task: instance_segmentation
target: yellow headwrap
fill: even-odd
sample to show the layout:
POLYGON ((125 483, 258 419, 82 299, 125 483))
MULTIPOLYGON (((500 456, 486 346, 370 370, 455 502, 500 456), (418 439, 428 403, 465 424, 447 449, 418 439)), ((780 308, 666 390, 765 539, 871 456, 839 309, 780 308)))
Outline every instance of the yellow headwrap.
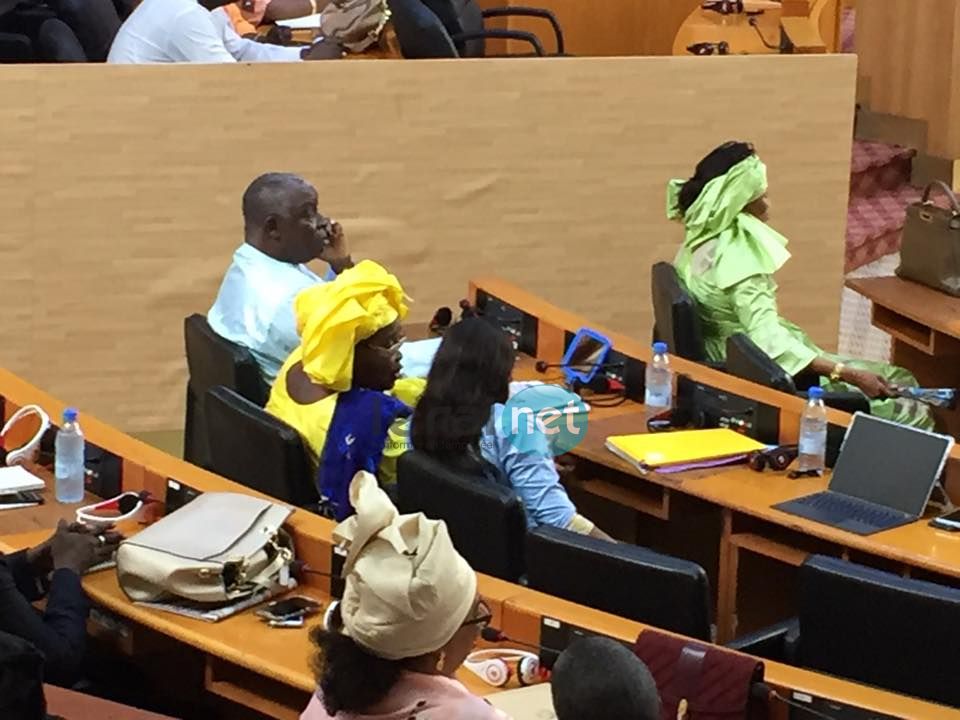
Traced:
POLYGON ((396 277, 374 261, 365 260, 341 273, 334 281, 315 285, 298 294, 294 305, 301 342, 303 370, 313 381, 337 391, 345 391, 351 388, 355 345, 396 321, 405 318, 408 310, 404 292, 396 277))

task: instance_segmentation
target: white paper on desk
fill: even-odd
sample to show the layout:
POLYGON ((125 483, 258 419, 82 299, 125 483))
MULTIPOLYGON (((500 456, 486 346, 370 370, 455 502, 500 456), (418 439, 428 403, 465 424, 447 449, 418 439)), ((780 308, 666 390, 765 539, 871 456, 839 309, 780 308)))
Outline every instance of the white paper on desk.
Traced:
POLYGON ((0 467, 0 494, 9 494, 26 491, 33 491, 45 489, 45 484, 43 480, 28 471, 21 466, 0 467))
POLYGON ((429 371, 442 339, 440 337, 402 343, 400 348, 401 358, 401 367, 402 375, 409 378, 426 377, 429 371))
POLYGON ((493 706, 507 714, 513 720, 556 720, 556 715, 553 708, 549 682, 527 687, 488 695, 486 698, 493 706))
POLYGON ((316 29, 320 27, 320 23, 321 14, 316 14, 295 18, 278 20, 274 21, 276 25, 289 28, 293 30, 304 29, 316 29))

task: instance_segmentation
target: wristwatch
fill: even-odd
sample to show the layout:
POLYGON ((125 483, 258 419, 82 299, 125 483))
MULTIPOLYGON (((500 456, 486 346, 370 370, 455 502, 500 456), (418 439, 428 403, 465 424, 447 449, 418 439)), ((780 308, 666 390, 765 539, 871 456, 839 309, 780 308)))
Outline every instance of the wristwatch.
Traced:
POLYGON ((834 382, 838 382, 842 381, 842 374, 845 367, 844 363, 838 361, 833 368, 830 374, 830 380, 834 382))

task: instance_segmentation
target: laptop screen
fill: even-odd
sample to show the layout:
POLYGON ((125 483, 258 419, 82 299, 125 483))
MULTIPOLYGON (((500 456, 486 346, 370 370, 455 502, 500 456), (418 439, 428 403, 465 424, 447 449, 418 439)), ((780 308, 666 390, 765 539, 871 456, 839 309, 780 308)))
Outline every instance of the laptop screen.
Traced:
POLYGON ((953 438, 926 432, 858 413, 847 431, 828 489, 917 516, 921 515, 953 444, 953 438))

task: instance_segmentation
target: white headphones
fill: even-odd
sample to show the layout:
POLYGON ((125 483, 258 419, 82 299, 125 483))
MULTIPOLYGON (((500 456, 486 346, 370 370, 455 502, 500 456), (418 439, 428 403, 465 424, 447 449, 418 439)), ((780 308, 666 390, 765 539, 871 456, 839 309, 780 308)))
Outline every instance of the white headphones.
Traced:
POLYGON ((488 684, 495 687, 501 687, 507 684, 515 672, 521 686, 527 686, 536 683, 540 680, 540 664, 538 656, 531 652, 511 649, 487 649, 471 652, 464 664, 465 668, 479 677, 488 684))
POLYGON ((147 491, 139 492, 128 491, 108 500, 106 500, 77 509, 75 515, 78 522, 87 525, 106 525, 134 518, 147 503, 154 502, 147 491), (106 511, 112 511, 116 514, 108 515, 101 514, 106 511))
MULTIPOLYGON (((505 686, 515 673, 521 686, 533 685, 541 680, 539 657, 535 653, 513 649, 485 649, 472 652, 464 662, 464 667, 482 679, 486 683, 495 687, 505 686)), ((333 601, 324 613, 323 625, 326 630, 331 630, 331 621, 335 608, 339 605, 339 601, 333 601)))
POLYGON ((0 445, 3 445, 4 439, 9 431, 18 421, 30 415, 36 415, 40 422, 39 427, 32 439, 19 448, 7 451, 6 460, 6 466, 18 465, 31 461, 44 435, 50 427, 50 418, 43 409, 36 405, 26 405, 19 409, 6 423, 0 432, 0 445))
POLYGON ((340 600, 336 600, 330 603, 323 616, 323 628, 328 631, 332 631, 332 617, 335 610, 340 604, 340 600))

